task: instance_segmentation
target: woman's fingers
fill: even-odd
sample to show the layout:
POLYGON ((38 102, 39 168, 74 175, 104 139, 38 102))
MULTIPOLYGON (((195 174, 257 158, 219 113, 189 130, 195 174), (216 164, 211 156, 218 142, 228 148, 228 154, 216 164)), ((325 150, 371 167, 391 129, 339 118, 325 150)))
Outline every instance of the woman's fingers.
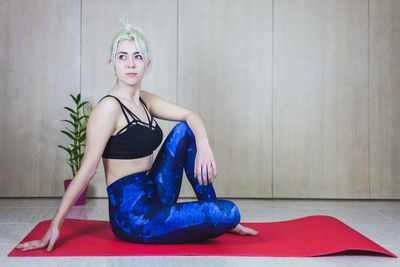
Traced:
POLYGON ((42 244, 41 240, 36 240, 32 241, 26 242, 17 246, 18 249, 21 249, 21 251, 25 251, 39 248, 44 247, 43 242, 42 244))
POLYGON ((59 235, 59 230, 55 228, 49 228, 49 229, 45 235, 42 240, 35 240, 23 243, 16 246, 16 248, 22 250, 20 251, 24 251, 36 249, 43 248, 48 244, 49 244, 48 251, 51 251, 59 235))
POLYGON ((198 162, 196 165, 195 172, 196 173, 195 176, 198 180, 198 182, 201 186, 202 182, 201 177, 201 166, 198 162))
POLYGON ((214 179, 217 175, 217 170, 216 166, 215 161, 212 154, 207 156, 202 155, 204 154, 198 153, 195 160, 194 167, 194 177, 198 179, 198 183, 201 185, 206 185, 210 183, 212 183, 213 177, 214 179))
POLYGON ((16 248, 21 249, 23 249, 29 246, 32 241, 23 243, 17 245, 16 248))
POLYGON ((197 178, 197 163, 195 160, 194 167, 194 178, 197 178))
POLYGON ((216 177, 217 175, 217 169, 215 165, 215 162, 211 162, 207 164, 206 163, 202 163, 196 164, 195 162, 195 169, 194 174, 195 172, 195 177, 197 178, 200 185, 207 185, 208 183, 212 183, 212 179, 216 177))
POLYGON ((211 163, 207 166, 208 174, 208 182, 211 183, 212 183, 212 177, 213 179, 212 171, 212 167, 211 163))
POLYGON ((206 185, 208 184, 208 179, 207 175, 208 177, 207 170, 207 166, 208 165, 204 164, 202 166, 202 180, 205 186, 206 185))
POLYGON ((54 228, 50 228, 49 237, 45 243, 46 246, 48 243, 47 251, 50 252, 52 250, 55 243, 59 236, 59 229, 55 227, 54 228))
POLYGON ((216 178, 217 174, 217 168, 215 162, 212 162, 212 164, 214 172, 214 178, 216 178))

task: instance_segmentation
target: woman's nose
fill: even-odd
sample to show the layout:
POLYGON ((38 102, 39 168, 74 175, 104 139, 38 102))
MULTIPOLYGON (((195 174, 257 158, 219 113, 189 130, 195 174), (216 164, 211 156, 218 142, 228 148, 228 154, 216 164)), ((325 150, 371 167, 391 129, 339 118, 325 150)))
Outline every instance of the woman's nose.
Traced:
POLYGON ((130 58, 128 61, 128 67, 136 67, 135 59, 134 58, 130 58))

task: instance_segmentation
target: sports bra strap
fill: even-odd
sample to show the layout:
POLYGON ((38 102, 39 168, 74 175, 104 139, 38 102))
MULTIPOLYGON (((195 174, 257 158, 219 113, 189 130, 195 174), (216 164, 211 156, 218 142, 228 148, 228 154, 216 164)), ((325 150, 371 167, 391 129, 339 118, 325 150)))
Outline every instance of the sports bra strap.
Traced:
POLYGON ((144 108, 147 118, 148 118, 149 126, 152 127, 153 119, 153 115, 152 117, 151 115, 147 109, 147 107, 143 100, 139 97, 140 100, 144 108), (151 117, 151 120, 149 116, 149 114, 151 117))
POLYGON ((116 99, 119 103, 121 107, 121 109, 128 123, 129 126, 130 122, 126 113, 124 109, 125 108, 126 108, 123 104, 117 97, 111 95, 107 95, 103 97, 99 102, 104 98, 107 97, 112 97, 116 99))
MULTIPOLYGON (((107 95, 98 101, 100 102, 103 98, 108 97, 112 97, 116 99, 119 103, 121 107, 123 113, 127 121, 128 125, 138 121, 145 124, 148 124, 140 120, 140 118, 138 117, 128 108, 116 97, 112 95, 107 95), (133 121, 129 121, 129 119, 126 113, 126 111, 130 114, 133 119, 133 121)), ((148 112, 147 107, 143 100, 139 97, 140 101, 141 102, 143 106, 147 117, 149 122, 149 126, 152 127, 153 121, 153 116, 148 112), (151 117, 151 119, 149 118, 151 117), (150 114, 150 117, 149 116, 150 114)))

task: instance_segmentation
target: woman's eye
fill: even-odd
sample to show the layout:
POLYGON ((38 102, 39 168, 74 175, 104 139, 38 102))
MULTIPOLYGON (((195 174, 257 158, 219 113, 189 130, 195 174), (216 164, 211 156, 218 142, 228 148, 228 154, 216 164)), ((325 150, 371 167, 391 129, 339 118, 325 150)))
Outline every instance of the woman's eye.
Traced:
POLYGON ((137 55, 136 58, 141 59, 142 59, 142 56, 141 55, 137 55))
POLYGON ((120 54, 119 59, 121 59, 125 58, 125 55, 121 55, 120 54))

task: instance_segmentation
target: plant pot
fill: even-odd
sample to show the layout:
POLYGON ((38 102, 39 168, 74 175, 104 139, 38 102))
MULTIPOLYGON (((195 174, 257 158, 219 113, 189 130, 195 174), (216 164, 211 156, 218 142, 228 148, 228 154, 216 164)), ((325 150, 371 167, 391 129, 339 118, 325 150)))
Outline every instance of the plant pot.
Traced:
MULTIPOLYGON (((75 203, 74 206, 84 205, 86 201, 87 195, 88 185, 79 197, 75 203)), ((64 192, 66 191, 69 185, 72 181, 72 179, 67 179, 65 180, 64 181, 64 187, 65 191, 64 192)))

